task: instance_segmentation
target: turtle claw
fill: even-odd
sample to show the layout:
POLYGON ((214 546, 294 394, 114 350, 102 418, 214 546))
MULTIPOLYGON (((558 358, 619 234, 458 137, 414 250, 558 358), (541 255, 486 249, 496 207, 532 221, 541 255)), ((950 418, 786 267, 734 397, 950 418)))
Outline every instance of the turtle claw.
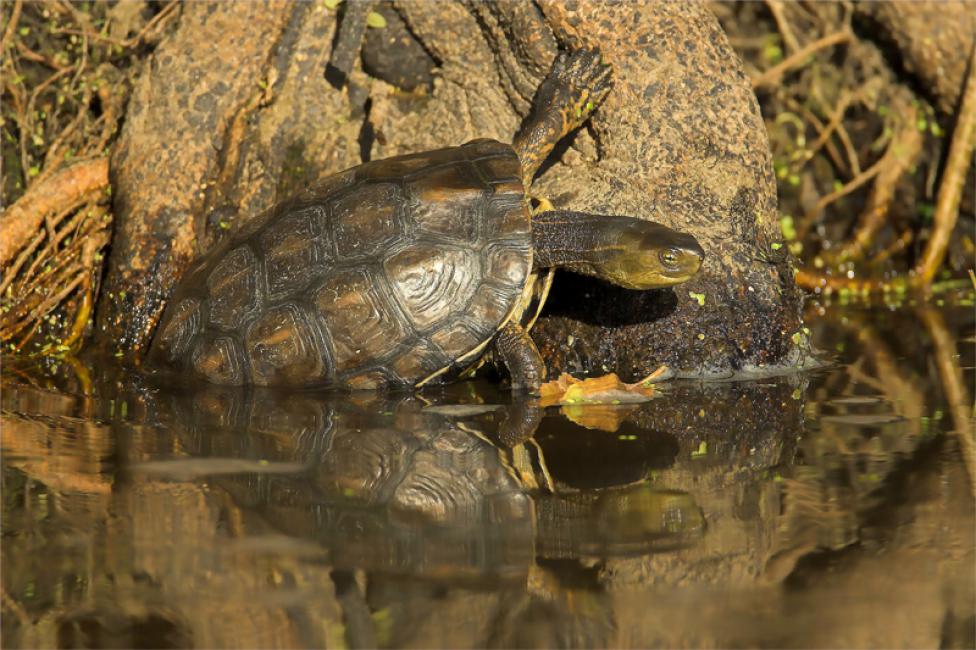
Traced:
POLYGON ((523 165, 523 180, 528 187, 540 166, 559 140, 585 123, 604 100, 612 88, 612 67, 603 62, 599 49, 593 48, 583 48, 570 52, 560 54, 553 63, 550 73, 540 86, 535 98, 533 111, 515 139, 513 145, 523 165))
POLYGON ((582 125, 603 101, 612 87, 612 67, 603 62, 599 49, 583 48, 572 52, 560 54, 555 62, 549 75, 540 89, 537 105, 563 110, 567 116, 565 134, 582 125))

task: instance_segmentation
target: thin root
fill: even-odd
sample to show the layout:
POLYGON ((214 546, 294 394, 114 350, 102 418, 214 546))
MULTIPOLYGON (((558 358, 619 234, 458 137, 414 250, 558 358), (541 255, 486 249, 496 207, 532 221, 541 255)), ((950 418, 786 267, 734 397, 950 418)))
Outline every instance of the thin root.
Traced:
POLYGON ((972 162, 973 150, 976 143, 976 43, 971 50, 968 76, 941 183, 933 216, 933 229, 920 261, 915 268, 917 284, 924 287, 930 286, 945 257, 947 247, 959 215, 959 205, 967 172, 972 162))

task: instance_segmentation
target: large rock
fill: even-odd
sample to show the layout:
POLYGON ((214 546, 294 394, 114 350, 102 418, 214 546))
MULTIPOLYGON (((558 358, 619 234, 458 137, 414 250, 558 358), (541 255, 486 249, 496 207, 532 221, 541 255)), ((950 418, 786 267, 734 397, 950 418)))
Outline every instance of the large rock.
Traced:
POLYGON ((98 310, 97 340, 137 361, 147 346, 171 290, 190 262, 210 247, 226 228, 253 217, 312 178, 360 163, 357 138, 361 125, 349 119, 346 98, 327 83, 324 77, 337 17, 320 3, 269 3, 234 4, 204 3, 186 5, 178 29, 149 58, 130 101, 125 126, 112 154, 111 169, 116 224, 107 279, 98 310))
POLYGON ((559 277, 549 315, 536 333, 554 367, 592 371, 610 369, 631 377, 644 376, 662 362, 684 371, 737 369, 779 363, 787 357, 800 324, 798 292, 782 249, 772 250, 780 239, 776 207, 776 190, 766 132, 751 86, 715 17, 702 5, 682 3, 622 4, 555 2, 544 5, 547 17, 563 40, 599 44, 616 69, 616 88, 592 124, 597 143, 589 155, 566 156, 539 184, 558 204, 578 209, 640 216, 694 233, 705 249, 707 258, 697 278, 672 290, 638 293, 579 278, 559 277))
POLYGON ((965 0, 946 0, 937 2, 859 2, 856 6, 857 15, 871 27, 871 38, 894 45, 894 63, 916 77, 925 92, 942 113, 950 115, 957 110, 976 35, 976 4, 965 0))
POLYGON ((672 291, 632 292, 568 273, 559 274, 549 310, 533 332, 552 371, 617 371, 633 378, 664 362, 685 371, 737 369, 786 361, 800 327, 798 294, 777 237, 775 185, 764 127, 750 85, 715 18, 702 5, 662 4, 428 2, 424 0, 399 0, 393 5, 411 34, 437 64, 432 92, 407 93, 353 69, 351 91, 335 89, 324 78, 337 16, 320 5, 188 5, 177 32, 155 52, 132 100, 126 126, 112 161, 118 223, 106 295, 100 307, 100 338, 138 356, 151 334, 172 285, 196 251, 207 248, 225 225, 247 220, 310 179, 373 158, 455 144, 483 136, 509 141, 530 109, 532 97, 560 47, 598 44, 615 70, 616 88, 586 128, 546 166, 533 191, 550 198, 558 207, 643 217, 694 233, 706 249, 707 261, 697 279, 672 291), (220 33, 213 32, 215 16, 227 23, 220 33))

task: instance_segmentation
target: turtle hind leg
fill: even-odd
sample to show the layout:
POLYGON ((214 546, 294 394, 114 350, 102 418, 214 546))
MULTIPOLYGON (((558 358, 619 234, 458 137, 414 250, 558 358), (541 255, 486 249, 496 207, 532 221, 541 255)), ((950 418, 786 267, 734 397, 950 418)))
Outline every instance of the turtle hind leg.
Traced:
POLYGON ((495 349, 500 356, 509 372, 513 390, 524 390, 537 394, 543 381, 546 377, 546 368, 539 351, 525 329, 518 323, 510 321, 499 331, 494 343, 495 349))
POLYGON ((606 97, 612 86, 612 68, 602 62, 599 51, 595 49, 581 49, 573 52, 560 54, 556 59, 549 74, 536 93, 532 112, 515 138, 513 145, 521 160, 525 185, 529 187, 537 171, 559 140, 583 124, 606 97))

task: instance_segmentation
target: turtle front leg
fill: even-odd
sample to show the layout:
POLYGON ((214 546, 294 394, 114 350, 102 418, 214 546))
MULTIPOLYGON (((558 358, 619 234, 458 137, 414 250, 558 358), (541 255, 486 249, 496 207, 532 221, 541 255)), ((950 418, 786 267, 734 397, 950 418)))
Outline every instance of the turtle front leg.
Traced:
POLYGON ((508 449, 515 449, 533 437, 544 415, 544 409, 540 406, 537 398, 521 396, 513 398, 512 403, 506 408, 504 417, 499 424, 494 442, 508 449))
POLYGON ((537 91, 532 112, 515 138, 513 144, 522 164, 524 187, 529 188, 537 171, 559 140, 583 124, 606 97, 612 86, 612 71, 610 66, 603 63, 599 51, 594 49, 581 49, 573 52, 560 54, 556 59, 548 76, 537 91))
POLYGON ((538 393, 541 385, 546 378, 546 368, 540 353, 525 329, 520 324, 510 321, 499 331, 494 343, 495 349, 502 359, 510 374, 513 390, 526 390, 532 393, 538 393))

